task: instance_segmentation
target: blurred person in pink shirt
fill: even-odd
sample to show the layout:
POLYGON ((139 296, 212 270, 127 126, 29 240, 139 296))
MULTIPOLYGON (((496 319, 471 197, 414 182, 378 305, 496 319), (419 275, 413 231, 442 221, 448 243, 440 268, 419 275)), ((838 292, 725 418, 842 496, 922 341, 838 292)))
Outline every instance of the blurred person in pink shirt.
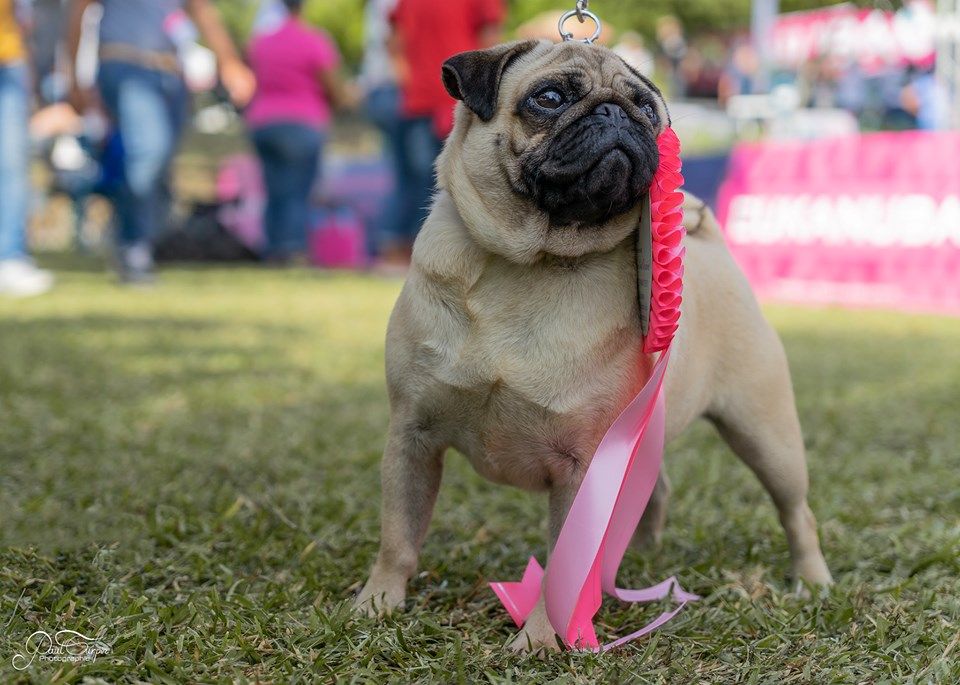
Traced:
POLYGON ((353 107, 357 99, 354 88, 339 77, 340 56, 336 45, 327 34, 309 27, 301 18, 303 0, 283 0, 288 16, 270 30, 256 35, 249 47, 249 62, 257 78, 258 88, 245 115, 262 166, 268 197, 264 220, 267 243, 266 256, 269 261, 285 263, 292 257, 306 252, 310 193, 320 169, 321 155, 331 120, 333 107, 353 107))

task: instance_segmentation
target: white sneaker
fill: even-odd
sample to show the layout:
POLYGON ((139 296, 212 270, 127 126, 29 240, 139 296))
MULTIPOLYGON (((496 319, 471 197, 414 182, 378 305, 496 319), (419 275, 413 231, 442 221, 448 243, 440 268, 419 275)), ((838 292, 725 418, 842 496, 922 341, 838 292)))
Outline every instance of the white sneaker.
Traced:
POLYGON ((54 276, 50 272, 37 268, 31 261, 18 259, 0 261, 0 294, 12 297, 28 297, 40 295, 48 291, 52 288, 54 281, 54 276))

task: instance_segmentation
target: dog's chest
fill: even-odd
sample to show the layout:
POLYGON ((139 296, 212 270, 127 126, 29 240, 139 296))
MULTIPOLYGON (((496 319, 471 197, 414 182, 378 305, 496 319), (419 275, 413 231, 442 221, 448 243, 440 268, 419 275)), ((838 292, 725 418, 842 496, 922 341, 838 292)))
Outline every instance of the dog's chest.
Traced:
POLYGON ((444 405, 457 409, 450 425, 452 440, 482 474, 494 480, 524 487, 546 487, 588 459, 610 421, 634 392, 643 373, 629 265, 616 255, 573 266, 522 267, 501 263, 490 266, 464 296, 442 306, 460 309, 460 324, 423 343, 424 366, 437 382, 438 392, 448 397, 444 405))

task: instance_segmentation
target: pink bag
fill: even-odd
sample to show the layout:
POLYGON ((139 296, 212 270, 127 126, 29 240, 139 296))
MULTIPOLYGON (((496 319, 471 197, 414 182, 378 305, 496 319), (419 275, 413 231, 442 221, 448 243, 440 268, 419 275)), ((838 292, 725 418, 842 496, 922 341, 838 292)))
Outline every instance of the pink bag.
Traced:
POLYGON ((324 208, 318 212, 310 237, 310 257, 313 264, 321 268, 344 269, 361 269, 365 267, 367 260, 365 245, 365 228, 357 213, 348 207, 324 208))
POLYGON ((260 165, 257 159, 251 155, 239 154, 230 157, 224 161, 218 173, 216 181, 218 201, 222 204, 218 214, 219 222, 236 238, 248 248, 258 253, 262 252, 266 241, 263 225, 263 214, 266 203, 266 194, 260 165))

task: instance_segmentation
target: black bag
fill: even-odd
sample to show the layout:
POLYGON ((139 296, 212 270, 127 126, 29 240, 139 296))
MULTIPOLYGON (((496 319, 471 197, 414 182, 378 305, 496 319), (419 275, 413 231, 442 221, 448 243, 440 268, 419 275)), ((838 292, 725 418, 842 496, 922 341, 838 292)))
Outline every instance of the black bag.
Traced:
POLYGON ((193 209, 181 226, 168 228, 155 242, 154 255, 157 262, 254 262, 259 260, 257 254, 244 245, 221 225, 218 219, 218 211, 221 205, 208 203, 195 204, 193 209))

